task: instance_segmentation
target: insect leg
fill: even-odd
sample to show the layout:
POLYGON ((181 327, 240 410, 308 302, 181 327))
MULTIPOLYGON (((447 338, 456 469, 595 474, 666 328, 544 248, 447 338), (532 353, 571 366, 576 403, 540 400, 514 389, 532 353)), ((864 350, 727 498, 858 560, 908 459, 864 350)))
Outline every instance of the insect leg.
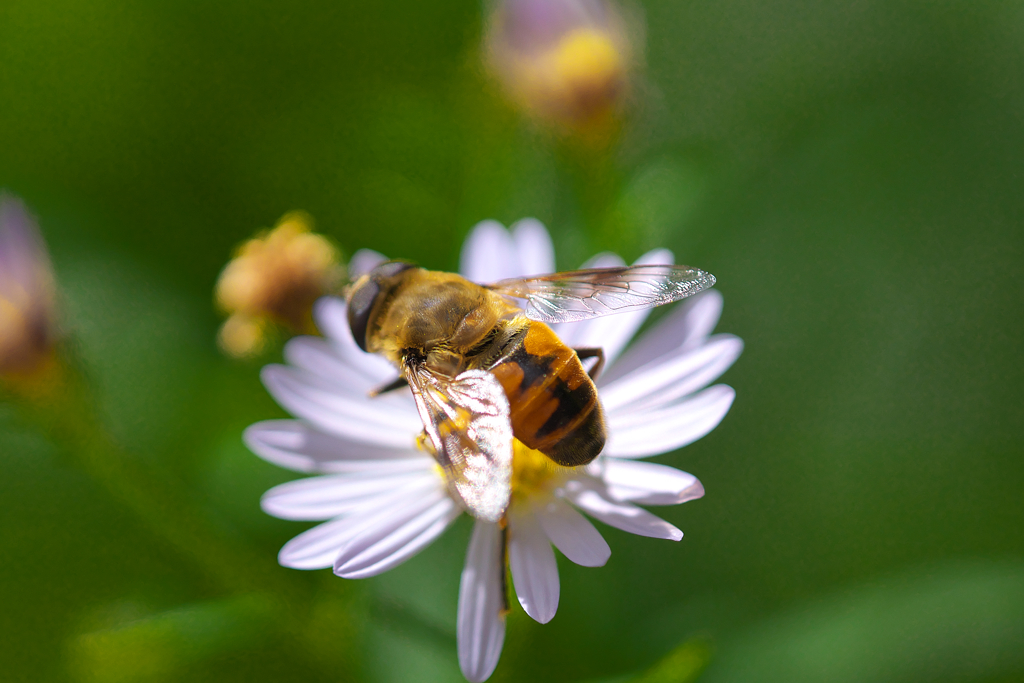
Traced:
POLYGON ((509 592, 510 594, 508 579, 508 546, 509 530, 506 513, 499 522, 501 529, 500 552, 499 568, 501 579, 501 586, 502 604, 501 613, 503 617, 511 611, 509 592))
POLYGON ((595 380, 602 369, 605 362, 605 357, 603 348, 599 347, 584 348, 574 349, 578 357, 581 361, 586 359, 595 357, 598 359, 594 366, 587 372, 591 380, 595 380))
POLYGON ((408 380, 403 375, 388 383, 371 390, 368 395, 371 398, 408 386, 408 380))

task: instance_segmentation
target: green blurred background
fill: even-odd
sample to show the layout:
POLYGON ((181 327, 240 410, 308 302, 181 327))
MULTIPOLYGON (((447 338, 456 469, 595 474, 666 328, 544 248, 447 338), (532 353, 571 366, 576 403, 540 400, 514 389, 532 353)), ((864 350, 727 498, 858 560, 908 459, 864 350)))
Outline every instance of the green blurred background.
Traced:
POLYGON ((561 561, 562 602, 554 622, 540 627, 516 608, 495 681, 688 681, 725 682, 1024 681, 1024 277, 1024 2, 862 0, 846 3, 647 0, 646 70, 621 142, 603 159, 540 132, 502 103, 476 66, 483 10, 473 1, 375 3, 158 0, 4 0, 0 5, 0 185, 22 196, 37 214, 51 248, 73 345, 95 387, 101 420, 125 451, 182 488, 208 521, 268 565, 264 573, 292 598, 234 588, 158 537, 76 466, 60 439, 0 404, 0 679, 7 681, 460 681, 454 643, 455 604, 469 526, 465 519, 422 555, 381 577, 355 582, 275 567, 278 547, 306 526, 269 518, 257 508, 262 491, 294 476, 257 460, 239 442, 246 424, 284 415, 258 383, 258 362, 229 362, 216 349, 212 286, 234 245, 289 210, 304 208, 347 254, 365 246, 441 269, 455 269, 462 238, 478 220, 538 216, 553 232, 560 268, 574 267, 598 250, 616 250, 629 260, 657 245, 717 275, 727 305, 719 329, 741 335, 747 350, 724 379, 738 390, 733 410, 709 437, 659 460, 699 475, 708 492, 704 500, 660 512, 688 534, 679 545, 602 528, 614 551, 606 568, 586 569, 561 561), (283 634, 278 626, 288 619, 306 626, 283 634))

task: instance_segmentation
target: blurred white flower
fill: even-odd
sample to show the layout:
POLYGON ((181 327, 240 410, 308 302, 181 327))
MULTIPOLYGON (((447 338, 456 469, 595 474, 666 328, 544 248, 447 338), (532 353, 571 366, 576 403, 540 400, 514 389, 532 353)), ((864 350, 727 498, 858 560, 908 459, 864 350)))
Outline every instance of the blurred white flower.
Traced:
MULTIPOLYGON (((552 544, 573 562, 586 566, 603 566, 611 552, 605 540, 580 511, 622 531, 679 541, 681 531, 636 505, 675 505, 704 495, 700 482, 689 473, 636 459, 674 450, 704 436, 720 422, 733 402, 734 391, 726 385, 707 386, 733 363, 742 350, 742 341, 731 335, 711 335, 722 308, 722 296, 711 290, 677 307, 627 352, 622 351, 648 314, 642 311, 558 326, 556 331, 571 348, 604 347, 607 366, 597 381, 610 435, 603 454, 586 468, 564 469, 516 441, 512 497, 508 513, 507 555, 517 596, 525 611, 542 624, 553 617, 558 605, 559 581, 552 544)), ((394 379, 397 370, 381 358, 359 350, 349 331, 344 300, 324 297, 314 311, 325 338, 299 337, 285 346, 286 365, 266 366, 262 381, 278 402, 300 419, 260 422, 245 431, 246 444, 266 460, 291 469, 322 475, 277 486, 263 497, 263 510, 281 518, 299 520, 330 520, 297 536, 284 546, 278 558, 284 566, 302 569, 332 568, 345 579, 374 576, 401 563, 433 541, 463 510, 449 494, 442 473, 431 456, 416 447, 422 425, 409 392, 393 392, 369 400, 366 393, 394 379)), ((504 640, 503 533, 498 524, 476 521, 461 581, 457 630, 460 667, 469 681, 484 681, 495 669, 504 640)), ((554 271, 553 249, 545 228, 536 220, 523 220, 509 232, 492 220, 477 225, 464 246, 460 272, 472 281, 483 282, 554 271)), ((366 251, 356 254, 350 267, 353 276, 370 269, 384 256, 366 251)), ((584 265, 595 268, 623 264, 618 257, 603 254, 584 265)), ((648 253, 637 263, 671 262, 671 253, 661 250, 648 253)))
POLYGON ((55 337, 54 310, 55 287, 52 269, 44 242, 33 219, 22 202, 9 194, 0 192, 0 376, 24 378, 33 376, 51 360, 55 337))

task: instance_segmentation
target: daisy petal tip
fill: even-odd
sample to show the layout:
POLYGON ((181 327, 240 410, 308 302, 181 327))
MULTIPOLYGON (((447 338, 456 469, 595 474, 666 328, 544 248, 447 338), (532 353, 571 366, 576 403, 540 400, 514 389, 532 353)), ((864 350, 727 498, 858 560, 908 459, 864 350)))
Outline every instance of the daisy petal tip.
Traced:
POLYGON ((378 265, 387 260, 386 256, 372 249, 363 248, 355 252, 349 262, 348 268, 350 278, 354 280, 364 274, 368 273, 378 265))
POLYGON ((485 219, 475 224, 470 230, 464 243, 464 248, 468 248, 466 245, 475 240, 483 239, 491 235, 497 235, 503 232, 507 232, 504 225, 500 222, 494 219, 485 219))
POLYGON ((496 627, 487 641, 480 643, 473 643, 472 647, 479 647, 481 651, 474 651, 459 642, 458 654, 460 669, 465 679, 471 683, 483 683, 492 675, 499 661, 505 634, 505 619, 502 615, 497 621, 496 627))
POLYGON ((276 364, 269 364, 262 367, 259 374, 261 382, 267 390, 273 394, 275 389, 281 381, 288 370, 287 366, 276 364))
POLYGON ((674 254, 671 250, 663 248, 658 248, 650 251, 644 254, 636 261, 634 265, 672 265, 674 262, 674 254))
POLYGON ((537 275, 553 272, 555 268, 554 248, 549 233, 541 222, 534 218, 525 218, 510 226, 510 233, 518 251, 524 276, 537 275))
POLYGON ((307 557, 307 553, 303 552, 300 549, 292 548, 287 543, 278 554, 278 562, 282 567, 299 570, 312 570, 325 568, 330 565, 320 561, 315 561, 307 557))
POLYGON ((553 595, 553 601, 550 600, 538 603, 531 604, 525 597, 517 593, 518 599, 523 610, 535 621, 541 624, 546 624, 550 622, 557 612, 558 602, 558 594, 553 595))
POLYGON ((606 543, 604 549, 599 549, 591 559, 590 563, 580 566, 597 567, 602 567, 606 565, 609 560, 611 555, 611 548, 606 543))
POLYGON ((283 550, 278 553, 278 561, 279 565, 285 568, 292 569, 303 569, 295 563, 291 562, 288 557, 283 550))
POLYGON ((268 463, 303 473, 312 473, 316 469, 308 459, 290 452, 302 446, 302 435, 292 420, 268 420, 251 425, 243 431, 242 442, 249 450, 268 463))
POLYGON ((338 311, 338 305, 345 306, 344 302, 335 296, 328 295, 319 298, 313 303, 312 313, 315 321, 319 324, 323 323, 326 319, 344 313, 344 311, 338 311))
POLYGON ((271 496, 271 491, 268 491, 261 496, 259 503, 261 510, 265 513, 276 517, 275 510, 276 509, 271 496))
POLYGON ((554 609, 543 613, 538 614, 535 616, 531 615, 538 623, 542 624, 546 624, 550 622, 556 614, 557 610, 557 603, 554 609))
POLYGON ((696 481, 695 483, 680 493, 679 498, 679 504, 702 498, 705 494, 705 490, 700 481, 696 481))
POLYGON ((529 217, 518 220, 510 226, 510 232, 514 235, 520 234, 550 241, 550 236, 544 224, 538 218, 529 217))
POLYGON ((261 437, 263 430, 262 423, 256 423, 246 428, 242 434, 242 443, 252 452, 259 454, 259 449, 263 446, 263 441, 261 437))

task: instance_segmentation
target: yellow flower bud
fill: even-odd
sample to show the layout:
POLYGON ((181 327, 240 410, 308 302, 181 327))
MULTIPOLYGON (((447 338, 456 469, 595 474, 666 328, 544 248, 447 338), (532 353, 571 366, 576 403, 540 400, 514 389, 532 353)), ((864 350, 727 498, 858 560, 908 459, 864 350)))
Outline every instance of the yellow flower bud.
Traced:
POLYGON ((222 326, 218 334, 218 343, 222 349, 230 355, 239 358, 257 356, 265 346, 265 337, 266 323, 259 319, 252 318, 244 314, 237 313, 230 316, 222 326))
POLYGON ((37 377, 52 361, 55 338, 54 307, 55 288, 52 269, 45 245, 32 218, 22 203, 11 195, 0 193, 0 377, 11 379, 29 379, 37 377))
POLYGON ((297 333, 315 332, 312 317, 312 306, 317 298, 336 289, 343 280, 343 268, 338 265, 338 251, 326 238, 311 231, 311 220, 305 213, 295 212, 284 216, 272 230, 263 232, 242 245, 220 275, 215 292, 217 305, 230 316, 220 331, 218 340, 222 349, 231 355, 238 357, 254 355, 262 349, 269 323, 278 323, 297 333))

